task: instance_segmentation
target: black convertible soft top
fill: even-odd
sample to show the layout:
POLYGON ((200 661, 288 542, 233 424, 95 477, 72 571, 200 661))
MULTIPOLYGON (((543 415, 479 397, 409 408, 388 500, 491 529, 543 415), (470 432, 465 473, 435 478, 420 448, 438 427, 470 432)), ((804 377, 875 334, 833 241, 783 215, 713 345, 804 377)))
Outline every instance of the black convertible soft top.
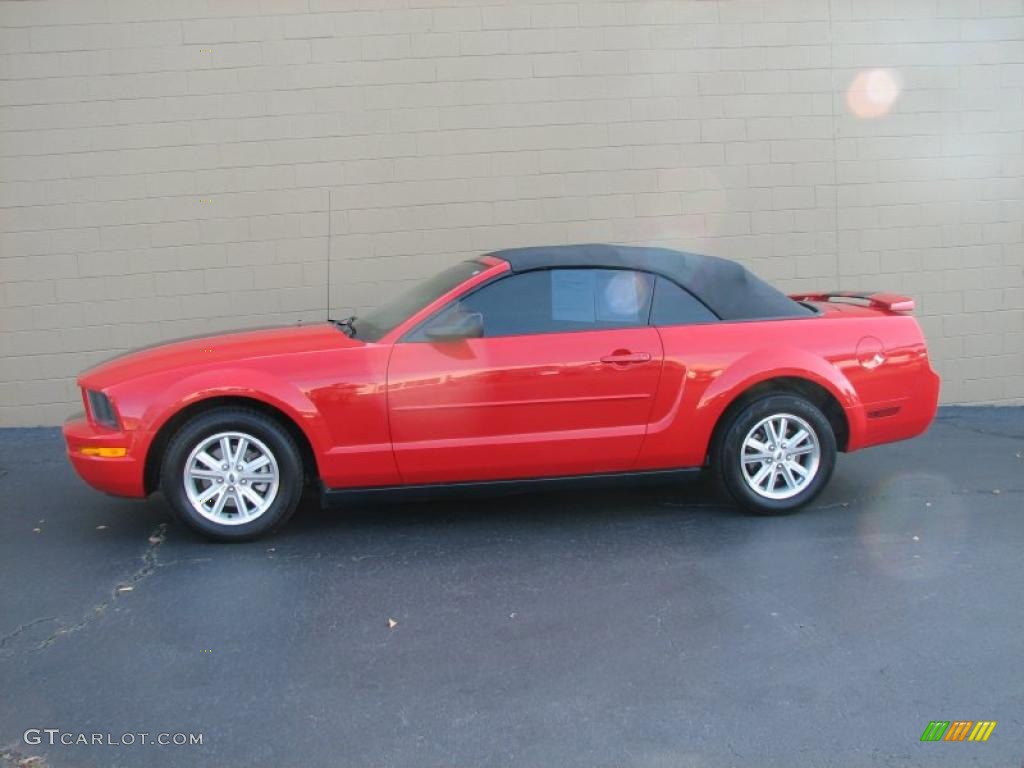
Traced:
POLYGON ((509 249, 494 252, 488 255, 507 261, 514 272, 556 268, 583 268, 635 269, 660 275, 673 281, 696 296, 723 320, 741 320, 808 316, 813 312, 755 276, 740 264, 722 258, 682 252, 664 248, 594 244, 543 246, 509 249))

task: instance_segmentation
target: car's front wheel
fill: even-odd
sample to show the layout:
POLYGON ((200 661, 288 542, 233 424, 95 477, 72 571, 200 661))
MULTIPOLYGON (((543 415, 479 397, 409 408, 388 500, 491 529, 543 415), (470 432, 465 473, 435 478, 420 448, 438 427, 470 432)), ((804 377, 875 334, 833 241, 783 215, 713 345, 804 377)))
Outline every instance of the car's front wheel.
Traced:
POLYGON ((211 538, 228 541, 254 538, 284 523, 297 507, 302 492, 303 474, 301 455, 292 437, 274 420, 256 411, 243 408, 231 408, 202 413, 185 423, 170 440, 162 463, 161 484, 165 497, 178 517, 195 530, 211 538))
POLYGON ((816 406, 802 397, 778 393, 755 400, 738 411, 718 437, 712 452, 713 471, 726 492, 744 509, 757 514, 779 514, 794 510, 812 501, 826 485, 835 465, 837 452, 835 436, 828 420, 816 406))

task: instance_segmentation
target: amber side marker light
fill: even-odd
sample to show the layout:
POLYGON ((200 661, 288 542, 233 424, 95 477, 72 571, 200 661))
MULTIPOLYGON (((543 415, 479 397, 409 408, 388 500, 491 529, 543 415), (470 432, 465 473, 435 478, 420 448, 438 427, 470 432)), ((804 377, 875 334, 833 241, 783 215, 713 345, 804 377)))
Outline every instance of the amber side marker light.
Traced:
POLYGON ((118 458, 126 456, 127 448, 123 447, 109 447, 87 446, 80 449, 81 454, 87 456, 91 456, 107 458, 118 458))

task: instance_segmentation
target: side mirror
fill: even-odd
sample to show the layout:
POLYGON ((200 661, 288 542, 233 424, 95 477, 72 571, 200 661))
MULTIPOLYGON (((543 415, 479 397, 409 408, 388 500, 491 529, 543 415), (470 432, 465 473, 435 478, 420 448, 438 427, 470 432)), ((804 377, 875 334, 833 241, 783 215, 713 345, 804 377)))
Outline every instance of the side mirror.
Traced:
POLYGON ((426 337, 432 341, 455 341, 482 337, 484 331, 482 314, 477 312, 457 312, 442 320, 438 324, 428 327, 425 331, 426 337))

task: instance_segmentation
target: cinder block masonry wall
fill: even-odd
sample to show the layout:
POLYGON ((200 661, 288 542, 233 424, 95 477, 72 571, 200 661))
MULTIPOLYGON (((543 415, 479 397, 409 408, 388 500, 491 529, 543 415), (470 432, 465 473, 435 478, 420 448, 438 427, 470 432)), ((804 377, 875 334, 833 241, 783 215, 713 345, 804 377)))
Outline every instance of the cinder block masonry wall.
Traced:
POLYGON ((873 287, 913 294, 944 381, 945 402, 1024 402, 1024 160, 1024 4, 1019 0, 710 0, 524 3, 501 0, 24 0, 0 5, 0 425, 54 424, 79 406, 75 372, 120 351, 170 338, 242 326, 322 318, 327 308, 327 233, 332 228, 330 307, 337 314, 357 313, 416 277, 463 256, 512 245, 590 241, 662 244, 737 258, 784 289, 873 287))

